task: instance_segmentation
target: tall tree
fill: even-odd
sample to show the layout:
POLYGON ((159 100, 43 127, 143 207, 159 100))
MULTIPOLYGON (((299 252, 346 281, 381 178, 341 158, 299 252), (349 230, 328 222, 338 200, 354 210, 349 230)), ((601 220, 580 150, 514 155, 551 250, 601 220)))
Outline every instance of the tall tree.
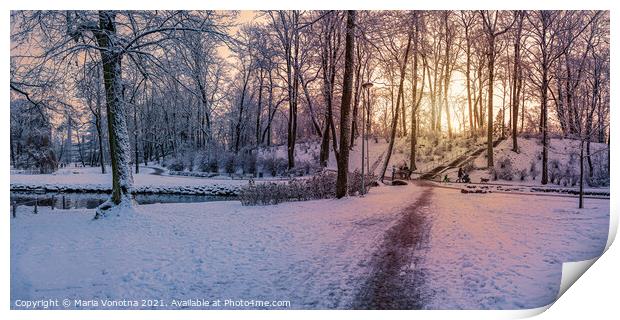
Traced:
POLYGON ((471 72, 472 38, 472 29, 475 22, 475 14, 468 11, 461 11, 460 14, 461 22, 464 30, 466 62, 465 70, 467 95, 468 110, 469 122, 470 136, 475 136, 474 114, 477 114, 475 106, 472 105, 472 94, 473 94, 471 86, 472 86, 471 72), (474 112, 472 114, 472 107, 474 112))
POLYGON ((404 81, 406 74, 407 61, 410 55, 410 51, 413 34, 411 28, 408 28, 406 46, 402 58, 396 60, 399 65, 400 79, 398 89, 396 107, 394 116, 392 120, 391 132, 388 147, 380 176, 382 183, 387 170, 393 149, 395 140, 399 117, 398 109, 401 102, 402 93, 404 89, 404 81))
POLYGON ((347 183, 349 159, 349 146, 350 126, 351 124, 350 117, 352 94, 353 70, 354 66, 355 28, 355 18, 356 12, 350 9, 347 13, 345 48, 345 63, 343 79, 343 90, 341 106, 340 129, 340 147, 338 159, 338 168, 336 186, 336 197, 341 198, 347 195, 347 183))
POLYGON ((489 168, 494 166, 493 153, 493 95, 494 83, 493 83, 495 72, 495 62, 497 53, 496 44, 497 37, 507 32, 511 28, 514 21, 507 26, 501 29, 498 25, 500 12, 494 11, 496 12, 486 11, 480 11, 482 17, 485 33, 487 40, 488 86, 487 93, 488 97, 487 120, 487 164, 489 168))
POLYGON ((513 151, 518 153, 517 128, 519 109, 519 102, 522 85, 523 77, 521 57, 521 43, 523 24, 526 12, 523 10, 517 10, 515 13, 515 19, 516 23, 513 47, 514 55, 512 77, 512 102, 511 100, 512 116, 511 122, 512 128, 512 133, 513 151))
POLYGON ((413 50, 412 81, 411 79, 412 86, 412 90, 411 94, 412 98, 411 125, 410 157, 409 161, 410 163, 410 168, 412 171, 417 169, 416 162, 416 155, 418 132, 418 122, 419 108, 423 93, 424 81, 425 76, 424 72, 427 69, 423 68, 423 72, 421 86, 419 94, 418 93, 418 61, 420 42, 419 32, 420 25, 418 12, 414 12, 412 18, 414 21, 413 50))
POLYGON ((286 66, 286 81, 288 96, 288 102, 289 108, 287 126, 287 147, 288 169, 295 167, 295 147, 297 139, 297 113, 299 86, 299 54, 300 47, 299 28, 300 12, 296 10, 291 11, 280 10, 276 12, 269 11, 269 14, 281 45, 282 53, 286 66))

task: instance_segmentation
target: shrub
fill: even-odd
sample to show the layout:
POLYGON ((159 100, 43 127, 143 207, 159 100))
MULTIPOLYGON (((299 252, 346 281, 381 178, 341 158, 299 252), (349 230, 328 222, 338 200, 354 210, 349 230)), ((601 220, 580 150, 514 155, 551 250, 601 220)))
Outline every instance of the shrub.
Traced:
MULTIPOLYGON (((334 198, 336 193, 336 172, 325 170, 307 179, 292 179, 285 183, 277 183, 273 182, 261 183, 250 183, 240 191, 239 198, 243 205, 269 205, 276 204, 287 201, 302 201, 314 199, 319 199, 334 198)), ((361 174, 356 171, 349 174, 349 195, 359 194, 361 187, 361 174)), ((367 174, 365 181, 367 188, 375 185, 376 177, 367 174)))
POLYGON ((510 158, 506 157, 503 157, 499 158, 495 166, 496 167, 495 172, 496 179, 509 180, 509 181, 513 180, 514 175, 514 171, 512 161, 510 158))
MULTIPOLYGON (((357 195, 361 194, 362 188, 362 177, 361 172, 357 169, 355 169, 354 172, 349 173, 347 183, 348 181, 348 195, 357 195)), ((377 179, 377 175, 365 173, 364 176, 364 184, 366 192, 371 188, 369 187, 375 186, 377 179)))
POLYGON ((176 158, 171 158, 167 160, 164 162, 164 166, 168 168, 169 170, 174 171, 182 171, 186 168, 185 167, 183 160, 175 157, 176 158))
POLYGON ((520 181, 525 181, 526 177, 527 179, 528 173, 527 169, 524 168, 522 169, 518 172, 518 174, 520 181))
POLYGON ((225 152, 227 153, 224 153, 220 160, 220 166, 224 169, 226 173, 231 174, 235 173, 236 169, 236 158, 234 154, 229 152, 225 152))
POLYGON ((584 159, 584 176, 589 186, 594 187, 609 186, 610 182, 608 163, 607 152, 598 152, 591 155, 591 159, 593 166, 592 172, 590 172, 589 166, 587 163, 587 159, 584 159))
POLYGON ((319 172, 323 169, 322 168, 319 164, 318 166, 318 161, 316 162, 312 162, 304 160, 302 161, 298 161, 293 169, 289 170, 288 173, 295 176, 300 176, 312 174, 319 172))
POLYGON ((565 186, 574 186, 578 183, 579 179, 579 176, 577 172, 574 167, 569 165, 562 172, 560 180, 562 185, 565 186))
POLYGON ((263 171, 269 172, 271 176, 275 176, 282 175, 286 172, 288 167, 288 163, 286 159, 273 156, 264 157, 259 158, 257 162, 259 167, 261 167, 263 171))
POLYGON ((555 159, 553 159, 549 162, 548 167, 548 177, 550 182, 556 184, 560 185, 560 179, 562 178, 559 160, 555 159))
POLYGON ((218 159, 210 153, 204 152, 197 156, 196 163, 197 170, 203 172, 215 172, 217 173, 219 169, 218 163, 218 159))

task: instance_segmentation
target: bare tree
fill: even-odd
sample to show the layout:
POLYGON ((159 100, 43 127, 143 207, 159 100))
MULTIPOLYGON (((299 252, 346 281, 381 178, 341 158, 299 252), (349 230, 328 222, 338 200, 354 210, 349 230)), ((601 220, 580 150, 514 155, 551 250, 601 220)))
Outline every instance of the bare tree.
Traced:
POLYGON ((347 193, 347 184, 349 157, 349 149, 348 145, 349 141, 351 123, 350 118, 352 94, 353 70, 354 66, 355 28, 355 11, 351 10, 347 12, 345 47, 345 63, 343 81, 343 90, 341 106, 340 129, 340 147, 338 159, 338 169, 336 185, 336 198, 343 198, 347 193))
POLYGON ((393 149, 398 124, 399 114, 398 110, 401 103, 401 99, 404 88, 404 81, 406 76, 406 72, 407 62, 410 55, 411 44, 413 37, 413 33, 411 28, 407 28, 407 36, 406 45, 402 56, 396 58, 396 60, 399 66, 399 77, 400 77, 396 102, 395 114, 392 120, 392 125, 390 137, 388 147, 380 176, 382 183, 387 170, 393 149))
POLYGON ((495 72, 495 62, 497 53, 496 44, 497 37, 507 32, 511 28, 514 23, 514 19, 508 26, 500 27, 498 23, 500 19, 500 12, 480 11, 482 18, 487 41, 488 83, 487 96, 488 94, 487 123, 487 163, 488 167, 494 167, 493 154, 493 95, 494 83, 493 83, 495 72))

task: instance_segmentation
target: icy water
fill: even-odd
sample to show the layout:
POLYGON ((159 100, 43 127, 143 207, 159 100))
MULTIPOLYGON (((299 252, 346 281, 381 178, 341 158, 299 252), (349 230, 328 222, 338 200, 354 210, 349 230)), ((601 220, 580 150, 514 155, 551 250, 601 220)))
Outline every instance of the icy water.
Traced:
MULTIPOLYGON (((82 208, 93 209, 108 199, 109 195, 105 193, 45 193, 41 194, 21 192, 10 192, 11 203, 15 203, 19 206, 34 206, 35 202, 39 206, 53 207, 59 209, 69 209, 82 208)), ((235 197, 214 196, 200 195, 182 195, 160 194, 135 194, 134 199, 140 204, 169 203, 189 203, 219 201, 234 200, 235 197)))

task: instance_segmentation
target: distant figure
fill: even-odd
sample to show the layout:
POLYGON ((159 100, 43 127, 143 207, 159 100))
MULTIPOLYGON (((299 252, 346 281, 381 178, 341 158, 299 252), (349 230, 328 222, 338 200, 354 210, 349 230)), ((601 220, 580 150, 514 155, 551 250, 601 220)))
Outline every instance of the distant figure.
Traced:
POLYGON ((442 182, 448 183, 449 181, 450 183, 450 178, 449 180, 447 173, 444 177, 442 182))
POLYGON ((470 183, 471 181, 469 175, 465 172, 464 172, 462 177, 461 180, 462 183, 470 183))
POLYGON ((459 167, 458 172, 458 177, 457 182, 462 182, 463 175, 463 171, 461 167, 459 167))

